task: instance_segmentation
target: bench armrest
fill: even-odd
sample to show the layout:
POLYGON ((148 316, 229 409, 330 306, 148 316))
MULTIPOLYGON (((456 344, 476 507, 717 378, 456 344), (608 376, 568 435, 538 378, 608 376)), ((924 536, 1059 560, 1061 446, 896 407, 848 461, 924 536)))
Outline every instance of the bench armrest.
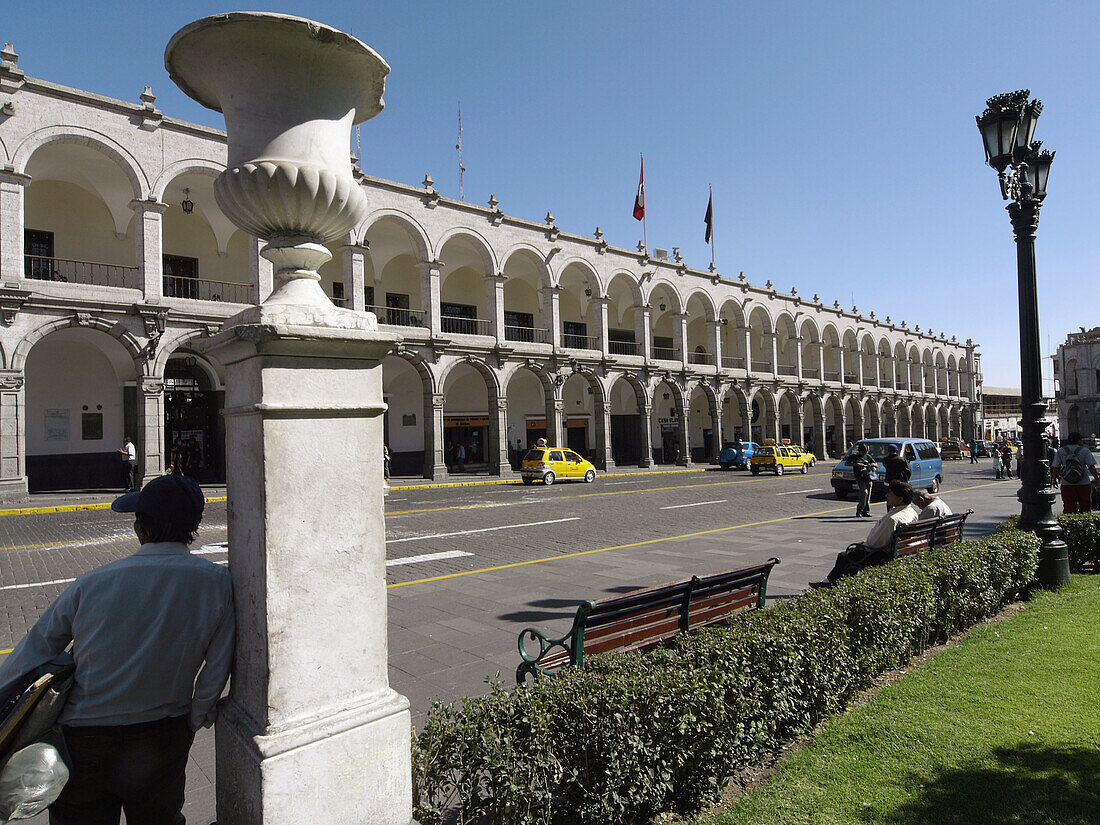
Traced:
POLYGON ((550 675, 549 671, 545 670, 538 665, 552 650, 560 648, 569 654, 571 661, 574 653, 574 629, 570 630, 566 635, 560 638, 551 638, 536 628, 528 627, 519 634, 517 642, 520 655, 523 661, 517 669, 516 676, 517 684, 523 684, 529 674, 536 679, 544 675, 550 675), (534 655, 528 651, 525 644, 526 639, 539 644, 539 652, 534 655))

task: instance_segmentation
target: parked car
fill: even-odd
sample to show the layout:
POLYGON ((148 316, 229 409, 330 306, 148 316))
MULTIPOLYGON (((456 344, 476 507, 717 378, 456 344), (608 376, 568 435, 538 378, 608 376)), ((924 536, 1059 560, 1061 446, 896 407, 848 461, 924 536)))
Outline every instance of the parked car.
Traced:
POLYGON ((993 445, 992 441, 985 441, 983 440, 974 442, 975 446, 974 451, 974 455, 978 457, 990 457, 992 453, 993 445))
POLYGON ((813 468, 816 464, 816 454, 798 445, 789 445, 789 449, 797 451, 802 455, 805 456, 809 467, 813 468))
POLYGON ((731 444, 727 444, 718 457, 718 463, 721 469, 726 470, 737 467, 743 469, 749 466, 749 461, 759 445, 752 441, 731 444))
POLYGON ((857 450, 860 444, 866 445, 869 453, 877 463, 877 479, 872 486, 872 495, 881 494, 885 490, 883 462, 892 446, 898 447, 901 456, 909 462, 912 475, 910 482, 914 488, 925 487, 932 493, 937 492, 942 480, 942 459, 934 443, 926 439, 912 438, 887 438, 883 439, 865 439, 854 444, 832 471, 831 484, 838 498, 844 500, 857 489, 853 467, 857 450))
POLYGON ((956 438, 947 438, 941 440, 940 447, 940 454, 942 459, 970 459, 970 451, 968 445, 960 439, 956 438))
POLYGON ((539 481, 548 487, 558 480, 582 480, 591 484, 596 478, 596 470, 594 465, 570 449, 546 447, 538 447, 528 451, 523 458, 521 473, 523 483, 529 485, 539 481))
POLYGON ((754 453, 750 461, 751 474, 756 475, 765 470, 772 472, 776 475, 783 475, 786 469, 796 469, 805 475, 813 459, 810 454, 802 452, 800 448, 766 443, 754 453))

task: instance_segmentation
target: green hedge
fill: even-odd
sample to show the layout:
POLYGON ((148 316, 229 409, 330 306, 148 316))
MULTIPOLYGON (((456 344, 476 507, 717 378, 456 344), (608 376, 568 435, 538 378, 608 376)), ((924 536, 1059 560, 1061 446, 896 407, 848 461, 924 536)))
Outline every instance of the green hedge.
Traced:
MULTIPOLYGON (((1057 515, 1057 520, 1063 532, 1063 539, 1067 544, 1069 561, 1071 572, 1080 573, 1100 573, 1100 513, 1057 515)), ((996 527, 998 531, 1015 530, 1019 516, 1013 516, 996 527)))
POLYGON ((841 710, 883 671, 904 665, 915 654, 990 615, 1010 601, 1034 577, 1038 540, 1028 533, 1005 532, 977 541, 960 543, 861 573, 828 590, 809 592, 765 610, 739 615, 731 624, 681 637, 674 646, 648 652, 592 657, 583 669, 566 669, 560 676, 510 690, 494 683, 490 694, 454 705, 435 704, 413 746, 416 817, 426 825, 442 822, 447 811, 461 821, 522 825, 538 823, 643 823, 662 810, 689 814, 718 799, 729 775, 763 760, 822 719, 841 710))

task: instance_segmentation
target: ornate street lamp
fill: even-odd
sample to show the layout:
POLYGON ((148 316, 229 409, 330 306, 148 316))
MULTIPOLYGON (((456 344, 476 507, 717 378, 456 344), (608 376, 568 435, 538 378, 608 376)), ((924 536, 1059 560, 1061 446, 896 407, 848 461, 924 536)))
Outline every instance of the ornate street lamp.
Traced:
POLYGON ((997 171, 1003 199, 1013 201, 1007 206, 1017 246, 1023 446, 1022 483, 1018 496, 1021 503, 1020 529, 1035 532, 1041 541, 1037 576, 1041 587, 1055 590, 1069 582, 1068 552, 1052 510, 1057 494, 1053 484, 1047 453, 1049 441, 1046 431, 1051 422, 1045 417, 1046 407, 1042 397, 1040 344, 1035 263, 1035 236, 1054 153, 1041 149, 1041 143, 1033 140, 1036 122, 1042 110, 1041 101, 1028 99, 1030 91, 1023 90, 990 98, 985 111, 976 120, 983 139, 987 163, 997 171))

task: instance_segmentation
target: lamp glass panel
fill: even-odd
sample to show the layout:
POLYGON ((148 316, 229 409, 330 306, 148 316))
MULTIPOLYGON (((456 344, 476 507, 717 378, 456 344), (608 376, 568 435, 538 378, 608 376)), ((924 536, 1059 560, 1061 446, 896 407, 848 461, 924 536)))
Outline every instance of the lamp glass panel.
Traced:
POLYGON ((1000 136, 999 155, 1011 154, 1017 134, 1019 121, 1007 116, 1000 119, 1000 136))
POLYGON ((1015 138, 1017 148, 1025 149, 1029 147, 1034 136, 1037 123, 1037 116, 1034 110, 1031 106, 1025 106, 1022 112, 1015 138))
POLYGON ((1031 163, 1028 173, 1029 182, 1032 184, 1034 192, 1038 195, 1045 195, 1052 161, 1051 157, 1034 159, 1031 163))

